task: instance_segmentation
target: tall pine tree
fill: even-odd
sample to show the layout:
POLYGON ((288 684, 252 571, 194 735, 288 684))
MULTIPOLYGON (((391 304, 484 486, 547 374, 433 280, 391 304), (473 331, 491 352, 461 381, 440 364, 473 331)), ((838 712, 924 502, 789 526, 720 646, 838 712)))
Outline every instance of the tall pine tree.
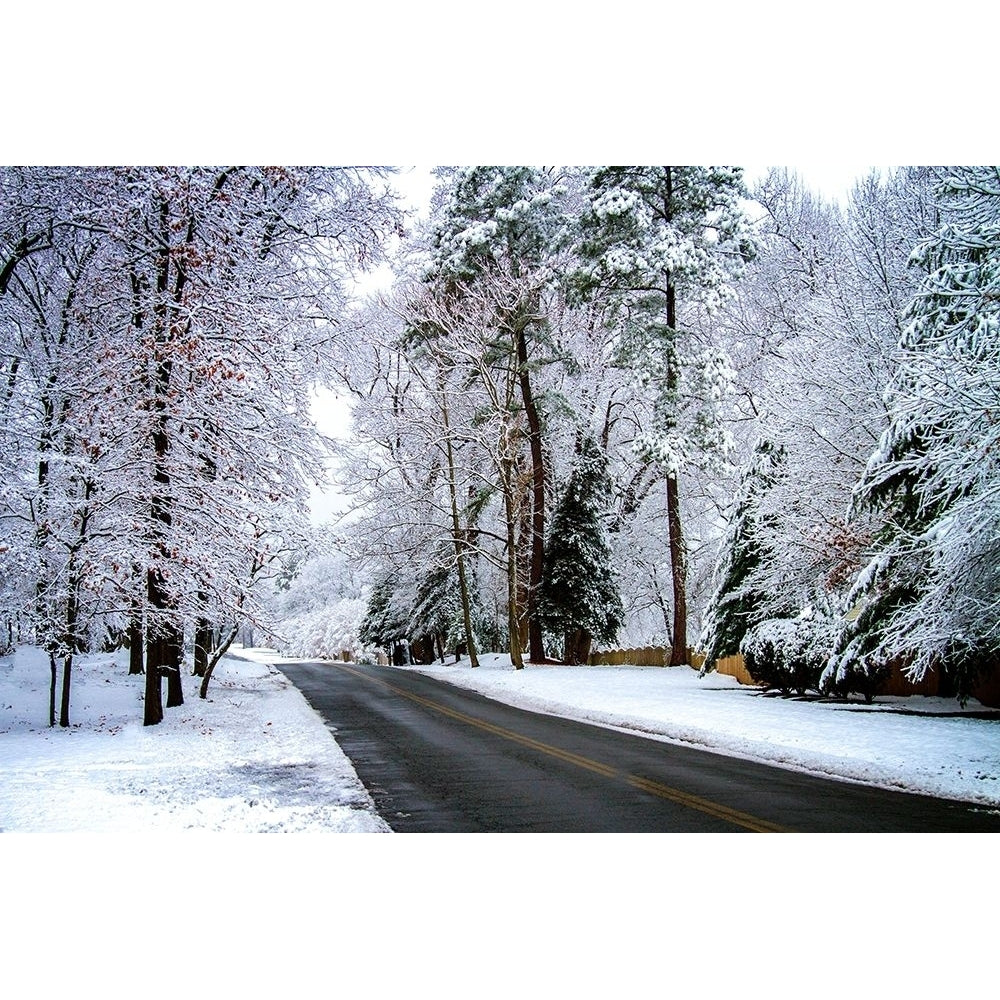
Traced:
POLYGON ((548 471, 542 436, 542 419, 530 373, 538 362, 538 347, 548 339, 548 323, 542 300, 560 269, 555 254, 565 240, 566 222, 562 207, 564 188, 549 172, 531 167, 476 166, 457 172, 449 196, 438 214, 433 235, 433 264, 425 280, 440 294, 460 298, 478 285, 489 285, 496 303, 490 324, 495 350, 508 352, 515 358, 531 463, 531 549, 528 588, 528 616, 530 659, 544 661, 542 630, 534 607, 543 572, 548 471))
POLYGON ((680 504, 680 473, 689 463, 701 464, 711 453, 726 449, 727 437, 713 411, 731 372, 719 352, 692 350, 692 339, 681 326, 680 315, 683 305, 714 308, 750 248, 739 199, 745 192, 740 167, 626 166, 600 168, 592 177, 588 208, 581 214, 578 250, 584 262, 572 281, 582 296, 605 306, 609 323, 619 328, 621 361, 639 373, 652 392, 652 426, 635 441, 637 457, 664 469, 672 583, 673 613, 671 665, 687 662, 686 556, 680 504))

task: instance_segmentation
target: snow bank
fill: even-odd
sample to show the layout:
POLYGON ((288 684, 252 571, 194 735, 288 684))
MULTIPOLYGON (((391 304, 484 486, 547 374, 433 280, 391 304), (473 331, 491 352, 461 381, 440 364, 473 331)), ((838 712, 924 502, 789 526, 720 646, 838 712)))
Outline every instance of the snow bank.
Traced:
POLYGON ((70 728, 48 727, 49 660, 40 650, 21 647, 14 656, 0 659, 0 754, 3 778, 0 788, 0 830, 30 832, 174 832, 188 830, 239 832, 364 832, 388 830, 350 764, 317 714, 285 677, 265 663, 224 659, 215 670, 207 701, 197 698, 199 678, 184 676, 186 704, 166 711, 162 724, 143 728, 141 699, 145 677, 127 675, 127 654, 80 657, 74 667, 70 728))

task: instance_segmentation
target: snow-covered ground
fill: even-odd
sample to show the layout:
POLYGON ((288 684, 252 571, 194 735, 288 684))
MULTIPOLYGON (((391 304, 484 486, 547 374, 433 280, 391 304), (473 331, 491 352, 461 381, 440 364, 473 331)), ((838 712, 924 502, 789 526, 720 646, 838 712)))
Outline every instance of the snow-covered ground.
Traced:
MULTIPOLYGON (((48 660, 38 649, 24 648, 0 661, 0 830, 31 832, 143 832, 216 831, 363 832, 388 830, 332 734, 295 688, 272 665, 283 658, 269 650, 237 650, 240 659, 225 658, 214 673, 207 702, 197 697, 198 679, 185 675, 185 706, 167 710, 160 726, 141 726, 142 677, 128 677, 124 654, 80 658, 74 671, 70 728, 48 727, 48 660)), ((689 668, 531 666, 514 672, 507 657, 490 654, 475 671, 466 663, 412 667, 511 704, 825 775, 1000 807, 1000 710, 981 718, 982 706, 971 702, 964 713, 953 700, 933 698, 882 698, 873 706, 769 697, 716 673, 703 678, 689 668)))
POLYGON ((199 678, 184 676, 185 705, 165 710, 164 722, 154 727, 142 726, 143 677, 127 675, 127 654, 80 657, 74 667, 69 728, 48 727, 49 660, 40 650, 22 646, 13 657, 0 658, 0 830, 21 832, 166 833, 189 830, 245 832, 362 832, 387 830, 353 768, 322 721, 284 676, 264 663, 225 658, 215 670, 206 701, 198 698, 199 678))
MULTIPOLYGON (((388 830, 331 733, 301 695, 272 665, 283 659, 270 650, 237 650, 241 659, 225 658, 216 670, 206 702, 197 697, 198 678, 185 676, 185 706, 168 710, 160 726, 142 727, 142 677, 129 677, 123 654, 79 658, 74 673, 70 728, 48 727, 48 660, 39 650, 23 647, 13 657, 0 658, 0 830, 29 832, 252 831, 359 832, 388 830)), ((701 678, 689 668, 531 666, 515 672, 506 656, 484 655, 475 671, 466 663, 411 667, 514 705, 839 778, 1000 806, 1000 710, 981 718, 982 706, 971 702, 964 713, 953 700, 938 698, 881 698, 872 706, 768 697, 717 673, 701 678)))

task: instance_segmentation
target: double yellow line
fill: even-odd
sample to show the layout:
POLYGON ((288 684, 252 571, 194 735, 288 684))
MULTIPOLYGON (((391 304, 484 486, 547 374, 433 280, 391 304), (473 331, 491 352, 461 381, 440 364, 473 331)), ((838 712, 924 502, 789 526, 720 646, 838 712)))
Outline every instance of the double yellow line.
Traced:
POLYGON ((755 832, 789 832, 787 828, 694 795, 650 779, 624 773, 606 764, 542 742, 451 708, 403 689, 382 678, 353 669, 337 662, 337 667, 359 678, 380 684, 400 696, 438 713, 552 757, 612 779, 621 779, 634 788, 723 820, 741 828, 755 832))

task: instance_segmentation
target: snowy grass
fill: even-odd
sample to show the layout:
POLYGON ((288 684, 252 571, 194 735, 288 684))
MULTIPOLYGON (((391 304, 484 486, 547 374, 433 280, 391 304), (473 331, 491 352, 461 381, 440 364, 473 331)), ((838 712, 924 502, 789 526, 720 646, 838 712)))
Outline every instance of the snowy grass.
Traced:
POLYGON ((410 667, 515 706, 631 731, 647 736, 822 775, 896 789, 979 803, 991 807, 1000 806, 1000 710, 991 712, 972 700, 964 712, 952 699, 884 697, 869 707, 860 702, 809 701, 768 696, 729 677, 712 673, 703 678, 688 667, 589 666, 529 665, 519 672, 512 669, 507 655, 485 654, 475 670, 467 662, 410 667), (973 710, 990 718, 971 718, 973 710))
POLYGON ((322 721, 285 677, 265 663, 225 659, 216 668, 206 701, 198 697, 199 678, 184 675, 185 705, 166 710, 162 724, 142 727, 143 677, 127 675, 127 654, 79 657, 74 665, 70 728, 48 727, 49 660, 39 649, 21 647, 13 657, 0 658, 0 830, 25 832, 168 833, 193 830, 227 832, 358 832, 387 831, 363 785, 322 721))

